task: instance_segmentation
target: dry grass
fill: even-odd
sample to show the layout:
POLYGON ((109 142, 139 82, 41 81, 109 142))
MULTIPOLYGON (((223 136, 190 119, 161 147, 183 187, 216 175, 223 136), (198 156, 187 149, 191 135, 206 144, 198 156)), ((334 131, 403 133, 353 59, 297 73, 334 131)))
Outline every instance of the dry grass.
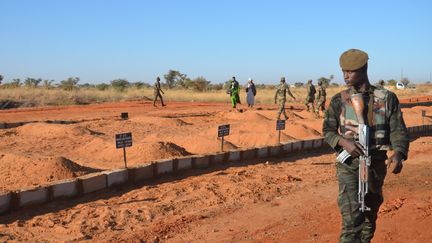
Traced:
MULTIPOLYGON (((110 89, 102 91, 95 89, 82 89, 71 91, 65 91, 57 89, 51 89, 35 88, 31 89, 22 87, 13 89, 0 89, 0 101, 8 100, 19 103, 21 107, 66 105, 79 104, 88 104, 108 102, 114 102, 130 100, 153 99, 153 88, 148 88, 142 89, 130 88, 122 92, 120 92, 110 89)), ((168 101, 203 102, 218 102, 229 103, 230 99, 224 90, 202 92, 198 92, 190 90, 182 90, 174 89, 165 91, 164 99, 168 101)), ((416 89, 397 90, 391 89, 401 98, 411 97, 415 96, 432 95, 432 85, 417 85, 416 89)), ((257 89, 256 104, 270 104, 274 102, 275 89, 257 89)), ((306 94, 305 88, 291 88, 292 93, 297 99, 296 103, 302 103, 306 94)), ((344 87, 331 87, 327 89, 327 96, 330 97, 344 89, 344 87)), ((241 101, 245 102, 246 94, 243 88, 240 93, 241 101)))

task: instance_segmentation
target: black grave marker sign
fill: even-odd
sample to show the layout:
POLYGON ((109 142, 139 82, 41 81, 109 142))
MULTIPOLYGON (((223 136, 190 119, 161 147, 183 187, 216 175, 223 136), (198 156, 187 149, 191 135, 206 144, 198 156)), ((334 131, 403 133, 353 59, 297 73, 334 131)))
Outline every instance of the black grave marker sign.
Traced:
POLYGON ((116 134, 116 147, 117 149, 121 148, 130 147, 132 146, 132 135, 129 131, 129 133, 116 134))
POLYGON ((276 130, 285 130, 285 120, 277 120, 276 126, 276 130))
POLYGON ((220 125, 218 128, 218 137, 223 137, 229 135, 230 129, 230 125, 228 124, 226 125, 220 125))
POLYGON ((126 152, 126 147, 131 147, 132 145, 132 135, 129 131, 129 133, 116 134, 116 149, 123 148, 124 160, 125 166, 127 169, 126 152))
POLYGON ((128 119, 128 112, 122 112, 121 115, 121 119, 126 120, 128 119))

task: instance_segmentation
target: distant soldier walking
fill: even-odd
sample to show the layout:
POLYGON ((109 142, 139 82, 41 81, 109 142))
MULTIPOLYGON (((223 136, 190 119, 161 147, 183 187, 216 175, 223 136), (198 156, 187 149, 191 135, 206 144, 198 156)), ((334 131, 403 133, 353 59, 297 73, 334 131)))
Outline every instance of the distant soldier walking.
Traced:
POLYGON ((286 94, 288 93, 295 101, 296 99, 291 92, 288 85, 285 82, 285 77, 281 77, 280 83, 277 87, 277 88, 274 99, 275 101, 275 105, 278 101, 279 106, 279 110, 278 112, 277 119, 280 120, 280 117, 282 113, 287 121, 288 117, 285 110, 286 94))
POLYGON ((377 87, 383 89, 385 85, 385 81, 383 80, 379 80, 378 85, 377 83, 377 87))
POLYGON ((320 109, 321 109, 324 115, 325 110, 326 96, 326 89, 324 85, 321 80, 319 81, 318 82, 318 93, 316 99, 316 110, 315 108, 316 117, 318 118, 320 117, 319 113, 320 109))
POLYGON ((166 106, 163 101, 163 97, 162 97, 161 93, 164 94, 163 89, 162 91, 160 83, 160 79, 158 76, 154 85, 154 99, 153 106, 156 106, 156 102, 158 98, 158 96, 161 102, 162 106, 166 106))
POLYGON ((315 110, 314 105, 315 95, 316 91, 314 85, 312 84, 312 80, 308 80, 306 87, 307 97, 306 95, 305 103, 304 103, 306 107, 307 111, 314 112, 315 110), (312 108, 310 111, 309 104, 311 104, 312 108))

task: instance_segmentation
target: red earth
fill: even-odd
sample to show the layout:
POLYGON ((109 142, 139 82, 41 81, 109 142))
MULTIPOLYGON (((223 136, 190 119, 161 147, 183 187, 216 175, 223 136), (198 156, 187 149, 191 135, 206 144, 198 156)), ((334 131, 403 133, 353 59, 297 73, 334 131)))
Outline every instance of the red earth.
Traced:
MULTIPOLYGON (((238 242, 337 242, 341 222, 336 203, 337 189, 335 174, 334 155, 328 150, 294 154, 286 157, 261 160, 242 161, 213 168, 193 171, 148 182, 144 185, 125 186, 89 195, 83 198, 50 203, 36 208, 26 209, 0 216, 0 240, 31 241, 107 240, 187 242, 196 241, 238 242)), ((217 139, 217 125, 231 124, 231 133, 225 140, 224 148, 229 149, 270 145, 278 142, 275 127, 277 106, 259 106, 253 109, 231 110, 226 103, 170 103, 165 107, 153 107, 150 102, 126 102, 96 105, 4 110, 0 111, 0 124, 6 127, 0 131, 0 190, 14 190, 80 175, 99 170, 123 167, 123 152, 115 148, 114 138, 116 133, 132 132, 134 145, 127 149, 128 166, 158 159, 219 151, 221 141, 217 139), (120 112, 128 112, 130 119, 120 120, 120 112)), ((432 137, 423 137, 411 141, 409 157, 401 175, 388 174, 385 184, 385 201, 380 212, 375 242, 427 242, 432 236, 427 228, 432 222, 432 212, 431 175, 432 137)), ((287 110, 289 119, 281 137, 282 142, 321 136, 322 121, 293 103, 292 108, 287 110)), ((403 109, 405 121, 410 126, 422 124, 421 113, 431 114, 432 108, 424 106, 403 109)), ((427 116, 424 123, 431 123, 431 117, 427 116)))

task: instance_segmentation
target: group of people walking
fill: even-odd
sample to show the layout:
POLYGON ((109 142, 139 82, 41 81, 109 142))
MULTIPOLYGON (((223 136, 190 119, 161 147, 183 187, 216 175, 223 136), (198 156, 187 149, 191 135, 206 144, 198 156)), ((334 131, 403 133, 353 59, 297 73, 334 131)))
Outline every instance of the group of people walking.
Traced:
MULTIPOLYGON (((240 97, 239 92, 240 94, 240 86, 238 82, 234 76, 230 81, 230 86, 227 92, 230 96, 232 105, 232 108, 236 108, 237 104, 241 104, 240 97)), ((249 78, 248 81, 246 88, 246 94, 247 92, 246 99, 249 108, 251 108, 254 106, 256 93, 256 88, 252 78, 249 78)))
MULTIPOLYGON (((318 83, 318 93, 316 99, 315 97, 316 90, 310 79, 306 86, 307 94, 305 104, 307 111, 315 112, 316 115, 319 119, 319 111, 325 112, 326 92, 325 87, 320 80, 318 83), (309 105, 313 108, 310 111, 309 105), (316 100, 316 107, 314 102, 316 100)), ((277 118, 278 120, 283 113, 285 120, 288 119, 285 109, 286 97, 287 93, 292 99, 296 100, 285 81, 285 77, 281 77, 280 83, 277 87, 274 99, 276 104, 277 102, 279 104, 279 108, 277 118)), ((229 88, 227 92, 230 96, 232 108, 236 108, 237 104, 241 104, 240 97, 240 85, 235 76, 230 81, 229 88)), ((249 109, 253 107, 255 103, 255 97, 257 93, 255 85, 252 78, 249 78, 245 91, 246 91, 246 101, 249 109)), ((154 95, 153 106, 156 106, 156 102, 159 98, 162 106, 165 106, 162 95, 164 93, 161 87, 160 80, 158 76, 154 85, 154 95)))

